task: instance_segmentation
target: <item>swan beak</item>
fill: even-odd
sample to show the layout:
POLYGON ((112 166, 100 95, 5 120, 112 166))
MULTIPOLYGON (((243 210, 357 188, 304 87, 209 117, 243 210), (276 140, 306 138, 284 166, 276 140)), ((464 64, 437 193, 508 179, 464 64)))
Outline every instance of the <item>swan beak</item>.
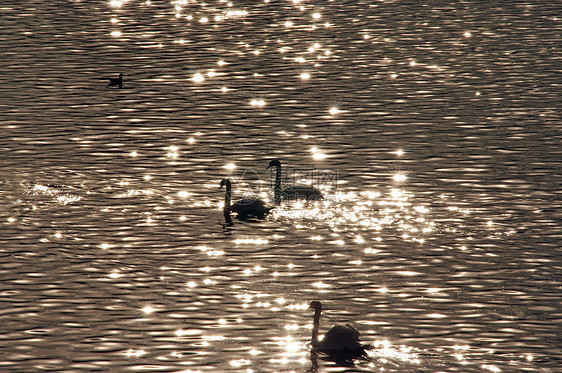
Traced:
POLYGON ((271 167, 271 166, 267 166, 266 169, 272 168, 271 167))

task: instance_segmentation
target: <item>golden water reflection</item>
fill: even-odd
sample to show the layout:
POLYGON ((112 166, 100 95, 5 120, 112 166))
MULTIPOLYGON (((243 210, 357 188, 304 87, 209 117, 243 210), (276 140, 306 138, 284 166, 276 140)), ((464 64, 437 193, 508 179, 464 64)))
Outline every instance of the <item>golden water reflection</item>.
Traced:
MULTIPOLYGON (((7 371, 65 370, 200 371, 302 371, 309 363, 310 322, 305 304, 317 295, 341 308, 325 318, 337 322, 357 321, 374 361, 358 363, 364 371, 474 371, 549 370, 559 362, 557 323, 560 287, 556 277, 558 231, 554 159, 559 159, 555 57, 559 40, 552 11, 544 4, 466 8, 464 3, 422 6, 397 2, 345 3, 304 1, 147 1, 107 0, 99 7, 88 1, 36 2, 33 7, 2 7, 9 69, 5 73, 2 147, 5 171, 0 182, 3 269, 3 368, 7 371), (330 162, 353 172, 337 190, 324 185, 325 202, 284 202, 266 220, 239 223, 225 233, 215 206, 225 195, 216 191, 221 176, 261 162, 274 154, 299 163, 328 167, 330 162), (98 77, 124 71, 125 90, 105 90, 98 77)), ((272 200, 269 188, 260 188, 259 198, 272 200)), ((250 186, 242 185, 234 193, 240 198, 250 186)))
MULTIPOLYGON (((225 237, 222 244, 197 244, 184 249, 187 253, 196 253, 202 265, 190 272, 176 270, 172 264, 157 267, 162 274, 154 279, 166 285, 174 276, 181 280, 181 286, 165 292, 166 297, 182 295, 191 297, 177 309, 173 309, 164 301, 147 301, 137 306, 138 322, 149 324, 159 321, 168 325, 167 336, 162 339, 176 341, 201 348, 196 354, 204 355, 226 343, 243 343, 247 356, 229 360, 229 365, 234 369, 252 368, 255 364, 264 364, 264 360, 281 371, 302 371, 311 365, 309 338, 311 323, 300 315, 306 313, 307 303, 296 301, 292 295, 277 290, 284 283, 275 279, 285 276, 300 277, 307 269, 300 257, 290 258, 283 267, 277 263, 244 261, 243 257, 232 256, 239 250, 245 251, 249 248, 270 253, 280 249, 278 243, 288 238, 285 229, 278 232, 247 230, 257 223, 241 223, 239 232, 233 237, 225 237), (191 311, 198 310, 206 296, 219 290, 224 291, 225 286, 236 294, 236 304, 213 319, 200 324, 192 324, 188 319, 191 311), (270 320, 272 314, 281 315, 274 318, 287 320, 264 338, 245 334, 261 319, 270 320)), ((327 193, 325 201, 309 202, 287 202, 278 207, 265 226, 273 221, 306 232, 304 236, 312 243, 323 242, 368 255, 361 258, 338 250, 329 254, 338 258, 343 272, 350 273, 359 267, 358 273, 379 267, 368 256, 383 258, 389 250, 376 246, 385 240, 384 230, 401 232, 404 240, 423 242, 435 233, 448 228, 442 223, 447 220, 435 213, 449 213, 447 219, 457 219, 457 233, 462 231, 463 220, 474 212, 465 205, 457 204, 452 196, 439 195, 434 199, 421 198, 405 188, 388 187, 379 189, 344 193, 327 193)), ((373 349, 368 352, 370 360, 356 363, 364 369, 377 369, 382 365, 408 367, 425 364, 425 354, 434 353, 444 355, 446 351, 425 351, 408 346, 396 345, 364 326, 380 324, 376 319, 366 318, 360 321, 364 334, 363 341, 372 345, 373 349)), ((382 309, 411 298, 431 298, 441 302, 449 301, 455 295, 449 287, 417 285, 415 290, 398 288, 395 284, 387 285, 382 281, 369 280, 369 291, 386 296, 388 303, 380 305, 382 309)), ((329 297, 342 291, 342 277, 325 271, 307 279, 301 286, 310 294, 329 297)), ((167 197, 175 196, 187 204, 196 195, 186 190, 175 190, 168 196, 155 186, 148 194, 142 188, 131 194, 130 183, 119 182, 106 190, 127 189, 128 193, 112 195, 121 198, 144 198, 168 203, 167 197)), ((101 275, 105 281, 114 283, 117 288, 132 287, 136 276, 123 268, 114 268, 101 275)), ((54 186, 40 186, 26 186, 29 194, 58 202, 57 196, 68 194, 70 190, 54 186)), ((421 282, 426 274, 422 267, 410 268, 397 266, 385 273, 421 282)), ((470 348, 466 345, 452 345, 450 355, 461 365, 474 364, 474 360, 468 359, 470 348)), ((132 359, 140 359, 154 353, 149 347, 132 346, 120 351, 122 355, 132 359)), ((410 306, 409 312, 419 312, 425 320, 450 318, 449 314, 440 310, 423 311, 422 307, 410 306)), ((105 237, 96 247, 111 255, 123 247, 105 237)), ((483 227, 491 231, 501 231, 502 227, 493 219, 482 219, 483 227)), ((308 254, 315 260, 325 260, 326 255, 321 248, 308 254)), ((163 224, 153 214, 144 214, 145 218, 158 228, 163 224)), ((168 358, 185 359, 186 353, 175 351, 168 358)), ((480 368, 491 371, 499 368, 493 364, 481 364, 480 368)), ((462 252, 474 250, 465 242, 458 247, 462 252)), ((101 210, 107 214, 114 210, 108 205, 101 210)), ((355 299, 372 299, 355 293, 355 299)), ((54 235, 62 239, 65 235, 56 231, 54 235)), ((474 307, 483 308, 483 304, 474 303, 474 307)), ((460 281, 466 276, 459 272, 460 281)), ((486 256, 497 255, 489 251, 486 256)))
MULTIPOLYGON (((291 221, 302 227, 307 227, 306 222, 322 222, 337 232, 346 232, 366 229, 369 233, 379 232, 386 228, 391 227, 402 233, 402 238, 423 243, 428 236, 436 229, 437 223, 430 218, 431 209, 425 202, 414 202, 413 194, 403 189, 391 188, 384 191, 366 191, 359 193, 352 192, 327 195, 323 201, 309 202, 288 202, 272 211, 272 218, 276 221, 291 221)), ((363 234, 356 234, 352 242, 360 244, 368 242, 363 234)), ((312 236, 311 240, 322 240, 321 236, 312 236)), ((336 239, 333 243, 343 245, 344 241, 336 239)), ((372 236, 367 239, 378 241, 380 237, 372 236)), ((311 229, 315 226, 309 225, 311 229)))
MULTIPOLYGON (((312 328, 311 319, 301 323, 292 322, 279 329, 279 335, 265 342, 264 348, 252 347, 247 352, 250 356, 244 359, 232 360, 230 364, 237 367, 248 365, 254 366, 261 358, 264 353, 277 355, 268 359, 269 363, 279 366, 279 371, 289 371, 293 369, 300 371, 314 363, 310 348, 310 336, 312 328), (253 359, 258 359, 254 364, 253 359)), ((371 346, 368 351, 368 359, 364 361, 357 361, 358 365, 371 368, 383 364, 394 364, 398 363, 410 365, 421 365, 423 360, 420 356, 423 352, 410 346, 394 345, 388 340, 379 338, 370 340, 364 337, 363 342, 371 346)), ((274 312, 282 312, 286 315, 295 314, 302 314, 308 311, 308 303, 298 303, 290 302, 286 299, 276 299, 266 300, 272 296, 264 293, 248 294, 250 293, 240 294, 239 299, 244 302, 244 307, 249 310, 254 309, 267 309, 274 312)), ((459 350, 466 350, 469 346, 460 346, 459 350)))

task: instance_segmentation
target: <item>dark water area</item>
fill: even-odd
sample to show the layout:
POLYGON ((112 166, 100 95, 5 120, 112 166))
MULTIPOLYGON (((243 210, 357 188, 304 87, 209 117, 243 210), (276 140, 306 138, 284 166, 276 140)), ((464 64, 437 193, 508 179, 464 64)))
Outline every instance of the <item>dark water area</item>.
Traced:
POLYGON ((133 372, 556 372, 562 371, 561 124, 561 4, 538 2, 272 1, 114 1, 20 2, 0 5, 0 320, 0 368, 1 372, 78 371, 133 372), (222 212, 224 192, 218 190, 221 179, 232 179, 234 199, 255 195, 274 206, 273 175, 267 165, 278 158, 286 171, 284 185, 312 183, 324 193, 324 201, 284 201, 263 220, 237 221, 228 227, 222 212), (370 348, 367 360, 357 360, 351 369, 311 355, 312 300, 323 301, 322 335, 334 324, 353 323, 370 348), (123 72, 123 88, 105 86, 123 72))

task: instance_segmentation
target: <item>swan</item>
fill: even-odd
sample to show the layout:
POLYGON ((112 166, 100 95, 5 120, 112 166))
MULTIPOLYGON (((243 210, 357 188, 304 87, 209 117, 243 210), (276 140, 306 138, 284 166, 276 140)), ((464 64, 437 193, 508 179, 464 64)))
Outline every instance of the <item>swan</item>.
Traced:
POLYGON ((226 186, 224 212, 227 223, 231 224, 230 215, 230 211, 237 213, 238 220, 245 220, 250 217, 254 217, 259 219, 263 219, 273 207, 266 206, 262 200, 255 198, 244 198, 231 205, 231 196, 232 184, 229 179, 222 179, 220 185, 219 190, 226 186))
POLYGON ((350 364, 357 358, 366 358, 367 354, 365 350, 367 346, 363 345, 359 342, 360 332, 350 324, 333 326, 325 335, 323 340, 318 341, 318 333, 322 308, 321 302, 317 301, 312 301, 309 308, 315 310, 313 324, 311 344, 314 352, 326 354, 331 359, 339 363, 350 364))
POLYGON ((108 78, 110 82, 108 84, 106 87, 106 88, 112 86, 119 86, 119 88, 122 88, 123 82, 123 75, 124 74, 120 73, 118 78, 108 78))
POLYGON ((295 200, 299 199, 314 200, 319 200, 324 198, 321 192, 315 188, 311 186, 301 186, 297 185, 288 187, 282 190, 281 189, 281 164, 279 160, 272 160, 266 169, 276 167, 276 173, 274 190, 275 198, 275 203, 277 204, 284 200, 295 200))

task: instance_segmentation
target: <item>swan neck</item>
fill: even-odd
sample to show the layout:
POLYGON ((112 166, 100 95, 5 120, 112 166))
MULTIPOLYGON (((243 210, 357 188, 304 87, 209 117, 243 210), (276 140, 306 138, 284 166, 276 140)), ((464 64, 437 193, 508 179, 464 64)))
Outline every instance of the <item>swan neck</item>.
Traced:
POLYGON ((276 204, 280 203, 281 197, 281 175, 282 171, 281 170, 281 166, 279 165, 280 166, 276 166, 276 172, 274 190, 275 202, 276 204))
POLYGON ((318 344, 319 324, 320 324, 321 310, 319 309, 315 309, 313 324, 312 333, 312 337, 311 342, 313 346, 319 345, 318 344))

